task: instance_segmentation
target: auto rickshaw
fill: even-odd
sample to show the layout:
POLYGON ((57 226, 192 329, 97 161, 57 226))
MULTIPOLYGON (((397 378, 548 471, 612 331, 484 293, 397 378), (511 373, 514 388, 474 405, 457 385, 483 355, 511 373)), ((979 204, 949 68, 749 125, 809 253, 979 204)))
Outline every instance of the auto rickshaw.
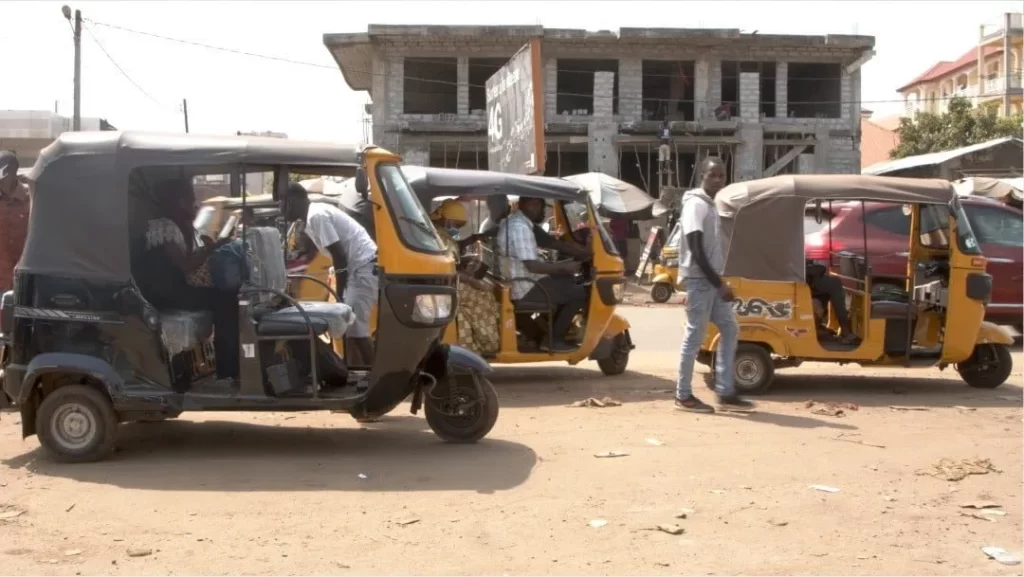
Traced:
POLYGON ((682 279, 678 277, 679 265, 679 245, 681 234, 681 227, 677 223, 672 229, 661 251, 659 262, 655 263, 653 268, 651 296, 652 300, 657 303, 666 303, 678 289, 682 279))
POLYGON ((15 288, 0 299, 0 334, 4 343, 2 401, 20 408, 23 436, 37 435, 46 452, 60 462, 100 461, 114 450, 120 422, 164 420, 186 411, 341 411, 363 420, 386 414, 412 394, 412 413, 424 407, 427 424, 446 442, 475 442, 489 433, 498 416, 498 404, 486 360, 460 347, 439 342, 453 315, 456 298, 455 265, 401 172, 397 155, 376 147, 358 148, 260 137, 161 135, 128 132, 65 132, 43 151, 29 175, 35 185, 29 237, 15 276, 15 288), (374 320, 377 352, 371 366, 350 366, 331 349, 355 318, 347 304, 301 302, 283 293, 287 280, 280 232, 273 227, 242 227, 249 276, 238 293, 240 378, 227 387, 213 375, 212 319, 206 311, 157 310, 142 294, 133 269, 150 220, 164 216, 153 198, 152 185, 162 179, 228 173, 235 192, 247 172, 274 172, 274 196, 284 194, 291 172, 353 175, 357 187, 372 203, 380 251, 377 264, 381 290, 374 320))
MULTIPOLYGON (((596 360, 604 375, 618 375, 625 371, 633 345, 629 333, 629 322, 615 312, 615 306, 622 302, 625 285, 623 260, 617 254, 614 244, 584 189, 565 180, 547 177, 514 175, 494 172, 404 166, 403 171, 424 207, 441 198, 488 200, 489 205, 508 206, 508 199, 526 196, 543 198, 550 203, 554 219, 554 229, 562 231, 561 240, 591 247, 591 259, 585 263, 577 281, 588 289, 588 301, 578 327, 582 329, 576 337, 578 349, 563 353, 543 350, 551 338, 551 319, 556 311, 551 305, 511 301, 510 279, 503 278, 497 266, 490 266, 487 277, 495 283, 500 311, 500 348, 496 353, 482 355, 492 363, 509 364, 561 361, 574 365, 586 359, 596 360), (590 243, 581 243, 578 225, 582 222, 597 233, 590 243), (532 322, 540 324, 543 335, 539 341, 529 337, 523 324, 532 322)), ((445 343, 458 343, 458 328, 455 320, 446 329, 443 339, 445 343)), ((495 254, 497 239, 485 242, 484 251, 495 254)), ((492 214, 492 226, 496 226, 505 215, 492 214)))
MULTIPOLYGON (((985 305, 992 295, 992 278, 953 187, 948 181, 853 175, 787 175, 733 184, 721 190, 715 197, 726 252, 723 276, 737 297, 733 304, 739 323, 739 343, 733 369, 737 391, 749 394, 764 393, 772 385, 775 369, 796 366, 805 361, 897 367, 955 367, 963 380, 974 388, 995 388, 1006 382, 1013 368, 1009 345, 1014 341, 1008 329, 983 321, 985 305), (882 202, 902 205, 912 224, 908 245, 908 266, 902 288, 873 285, 869 257, 841 251, 827 265, 828 273, 840 279, 846 288, 851 323, 860 343, 827 337, 838 326, 834 310, 829 314, 828 330, 821 331, 815 317, 811 291, 806 280, 803 221, 808 202, 822 210, 822 204, 841 201, 882 202)), ((697 361, 713 367, 719 336, 711 326, 697 361)), ((708 375, 707 384, 713 386, 713 375, 708 375)))

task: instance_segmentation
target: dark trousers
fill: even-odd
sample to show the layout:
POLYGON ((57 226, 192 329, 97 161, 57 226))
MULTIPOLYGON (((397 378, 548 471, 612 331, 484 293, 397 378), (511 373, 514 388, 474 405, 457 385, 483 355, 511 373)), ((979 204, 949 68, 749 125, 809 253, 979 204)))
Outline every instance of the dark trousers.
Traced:
POLYGON ((563 341, 575 315, 582 311, 586 303, 587 293, 585 288, 577 284, 572 277, 564 276, 546 276, 539 279, 536 285, 521 300, 532 302, 542 303, 549 302, 557 309, 553 323, 553 330, 552 341, 557 342, 563 341))
POLYGON ((840 279, 826 274, 817 277, 810 280, 809 285, 811 289, 812 297, 831 304, 838 318, 840 326, 844 333, 848 334, 852 332, 848 311, 846 307, 845 290, 840 279))

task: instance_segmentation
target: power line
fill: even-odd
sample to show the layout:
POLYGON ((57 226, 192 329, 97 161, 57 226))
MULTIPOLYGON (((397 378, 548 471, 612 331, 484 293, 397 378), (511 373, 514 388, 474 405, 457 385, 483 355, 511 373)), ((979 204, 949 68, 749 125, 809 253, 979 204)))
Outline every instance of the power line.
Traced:
MULTIPOLYGON (((251 52, 156 34, 88 19, 83 19, 93 24, 129 33, 163 40, 210 50, 263 59, 283 63, 339 71, 335 66, 251 52)), ((886 99, 884 100, 847 100, 825 101, 819 100, 803 102, 788 100, 788 104, 844 105, 893 104, 907 104, 907 99, 886 99)), ((460 82, 454 81, 424 78, 422 79, 374 72, 371 70, 351 69, 352 72, 373 77, 409 79, 422 83, 443 86, 459 86, 460 82)), ((620 102, 648 101, 653 102, 691 102, 683 99, 640 97, 630 97, 614 95, 613 97, 620 102)), ((591 98, 593 94, 562 92, 556 91, 544 91, 545 95, 572 97, 591 98)), ((947 101, 964 96, 949 95, 926 100, 938 102, 947 101)), ((405 93, 418 94, 438 94, 434 91, 422 90, 418 91, 403 90, 405 93)), ((986 97, 1002 97, 1006 91, 986 93, 986 97)), ((484 84, 466 84, 471 88, 486 89, 484 84)), ((808 78, 805 80, 825 80, 808 78)), ((834 77, 827 80, 839 80, 834 77)), ((596 71, 585 71, 591 73, 596 71)))
POLYGON ((83 27, 101 51, 126 80, 133 85, 136 89, 153 102, 162 107, 166 107, 166 105, 160 102, 138 84, 116 61, 109 53, 104 46, 93 32, 90 27, 83 27))

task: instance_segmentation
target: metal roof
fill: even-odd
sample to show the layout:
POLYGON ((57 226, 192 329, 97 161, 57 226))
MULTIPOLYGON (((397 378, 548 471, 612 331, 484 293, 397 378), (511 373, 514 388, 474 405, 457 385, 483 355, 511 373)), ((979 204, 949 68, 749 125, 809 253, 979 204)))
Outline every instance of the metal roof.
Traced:
POLYGON ((969 146, 951 150, 913 156, 874 164, 861 170, 864 175, 884 175, 908 169, 941 164, 953 159, 973 153, 995 147, 1013 141, 1024 143, 1021 139, 1014 137, 1004 137, 969 146))

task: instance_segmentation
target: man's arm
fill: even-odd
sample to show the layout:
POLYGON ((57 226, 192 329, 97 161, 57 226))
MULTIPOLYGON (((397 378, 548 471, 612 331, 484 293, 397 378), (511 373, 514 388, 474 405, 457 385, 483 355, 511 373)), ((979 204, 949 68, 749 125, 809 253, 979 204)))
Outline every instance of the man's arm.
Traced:
POLYGON ((347 283, 347 257, 338 232, 329 216, 318 213, 308 217, 305 231, 314 245, 330 255, 335 269, 335 281, 337 292, 341 293, 347 283))
POLYGON ((557 238, 545 231, 538 225, 533 225, 533 231, 536 242, 539 247, 568 254, 577 259, 586 260, 590 258, 590 254, 587 250, 572 243, 565 242, 557 238))
POLYGON ((728 290, 718 273, 713 268, 703 248, 703 223, 708 211, 708 207, 704 202, 695 199, 683 204, 680 226, 684 234, 685 242, 694 262, 708 280, 720 293, 724 290, 728 290))
POLYGON ((326 247, 326 251, 330 254, 335 271, 335 284, 338 293, 342 292, 347 284, 348 272, 348 268, 347 257, 341 241, 332 244, 326 247))
MULTIPOLYGON (((537 260, 537 240, 532 227, 528 227, 520 223, 509 223, 505 224, 508 228, 508 242, 507 255, 522 261, 525 267, 530 273, 542 275, 558 275, 575 274, 578 269, 577 263, 551 263, 537 260)), ((504 243, 506 238, 499 238, 499 243, 504 243)))

